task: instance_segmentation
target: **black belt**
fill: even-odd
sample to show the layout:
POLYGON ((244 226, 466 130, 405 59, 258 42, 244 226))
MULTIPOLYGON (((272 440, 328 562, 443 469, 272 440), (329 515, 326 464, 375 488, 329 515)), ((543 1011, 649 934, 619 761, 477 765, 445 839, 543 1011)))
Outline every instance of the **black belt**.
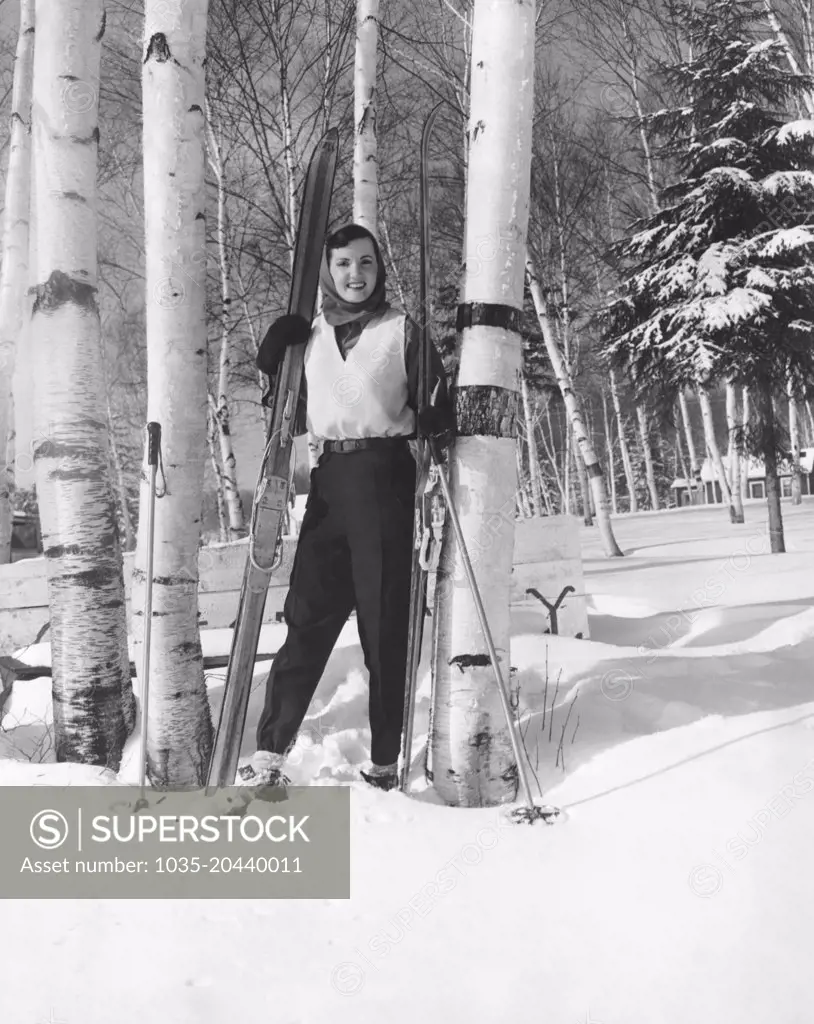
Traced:
POLYGON ((323 451, 342 453, 361 450, 391 448, 405 443, 415 437, 405 435, 387 437, 374 437, 327 440, 323 441, 323 451))

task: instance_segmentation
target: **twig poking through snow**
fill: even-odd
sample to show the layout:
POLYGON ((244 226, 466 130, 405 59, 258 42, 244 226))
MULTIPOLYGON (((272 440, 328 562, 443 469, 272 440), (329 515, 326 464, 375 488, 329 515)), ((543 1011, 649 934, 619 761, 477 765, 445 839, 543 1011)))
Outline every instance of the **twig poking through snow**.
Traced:
POLYGON ((551 716, 549 722, 549 743, 552 739, 552 734, 554 713, 561 675, 562 673, 562 669, 559 671, 554 696, 552 700, 551 711, 551 716))
POLYGON ((563 744, 565 732, 575 703, 579 693, 577 692, 569 707, 568 713, 562 728, 561 737, 557 753, 557 758, 555 764, 555 768, 559 763, 560 757, 562 754, 562 763, 563 771, 565 770, 563 744))

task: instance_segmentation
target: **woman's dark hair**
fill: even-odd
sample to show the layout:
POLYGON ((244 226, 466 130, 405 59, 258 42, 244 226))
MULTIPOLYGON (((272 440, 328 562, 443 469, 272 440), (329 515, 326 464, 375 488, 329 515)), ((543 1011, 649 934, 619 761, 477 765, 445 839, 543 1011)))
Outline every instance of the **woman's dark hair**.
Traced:
POLYGON ((382 267, 382 258, 376 238, 368 229, 354 222, 341 228, 329 236, 326 241, 326 252, 329 262, 331 252, 338 249, 347 247, 351 242, 360 239, 371 239, 378 265, 382 267))

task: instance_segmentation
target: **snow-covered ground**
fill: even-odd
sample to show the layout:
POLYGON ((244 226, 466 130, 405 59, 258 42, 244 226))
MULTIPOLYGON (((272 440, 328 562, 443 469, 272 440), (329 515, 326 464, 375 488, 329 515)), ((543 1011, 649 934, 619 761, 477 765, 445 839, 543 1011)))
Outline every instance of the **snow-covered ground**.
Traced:
MULTIPOLYGON (((509 825, 499 809, 467 810, 442 807, 418 776, 412 794, 372 792, 354 779, 368 752, 365 675, 353 620, 343 632, 291 762, 292 781, 352 785, 352 898, 347 901, 7 901, 3 909, 4 967, 0 993, 1 1024, 74 1024, 323 1024, 403 1024, 463 1021, 528 1024, 811 1024, 814 885, 809 864, 814 830, 814 499, 800 507, 783 504, 788 554, 769 555, 763 504, 747 503, 747 525, 731 527, 723 510, 694 509, 626 517, 614 523, 627 558, 604 560, 595 530, 582 530, 592 640, 541 636, 539 613, 515 610, 511 662, 517 667, 526 747, 544 800, 564 808, 564 819, 552 827, 509 825)), ((47 758, 48 680, 17 684, 0 732, 0 784, 113 784, 136 779, 135 744, 118 780, 88 769, 19 761, 20 751, 47 758)), ((249 755, 268 665, 258 664, 242 754, 249 755)), ((425 671, 417 720, 417 755, 426 735, 428 678, 425 671)), ((204 634, 205 652, 228 652, 228 630, 204 634)), ((261 647, 274 651, 285 627, 265 627, 261 647)), ((213 711, 218 709, 224 672, 209 674, 213 711)), ((42 665, 48 648, 29 648, 25 660, 42 665)))

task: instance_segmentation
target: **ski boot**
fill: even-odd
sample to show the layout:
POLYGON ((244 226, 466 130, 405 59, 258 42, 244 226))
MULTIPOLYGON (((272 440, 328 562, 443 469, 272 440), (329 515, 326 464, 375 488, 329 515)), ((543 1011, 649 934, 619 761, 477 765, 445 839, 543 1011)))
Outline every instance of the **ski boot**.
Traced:
POLYGON ((387 791, 394 789, 398 784, 398 768, 397 763, 385 766, 380 766, 372 764, 365 768, 360 770, 360 774, 363 780, 370 786, 387 791))
POLYGON ((254 787, 284 787, 290 784, 290 780, 283 772, 284 756, 266 751, 259 751, 254 754, 251 763, 237 770, 242 784, 254 787))

